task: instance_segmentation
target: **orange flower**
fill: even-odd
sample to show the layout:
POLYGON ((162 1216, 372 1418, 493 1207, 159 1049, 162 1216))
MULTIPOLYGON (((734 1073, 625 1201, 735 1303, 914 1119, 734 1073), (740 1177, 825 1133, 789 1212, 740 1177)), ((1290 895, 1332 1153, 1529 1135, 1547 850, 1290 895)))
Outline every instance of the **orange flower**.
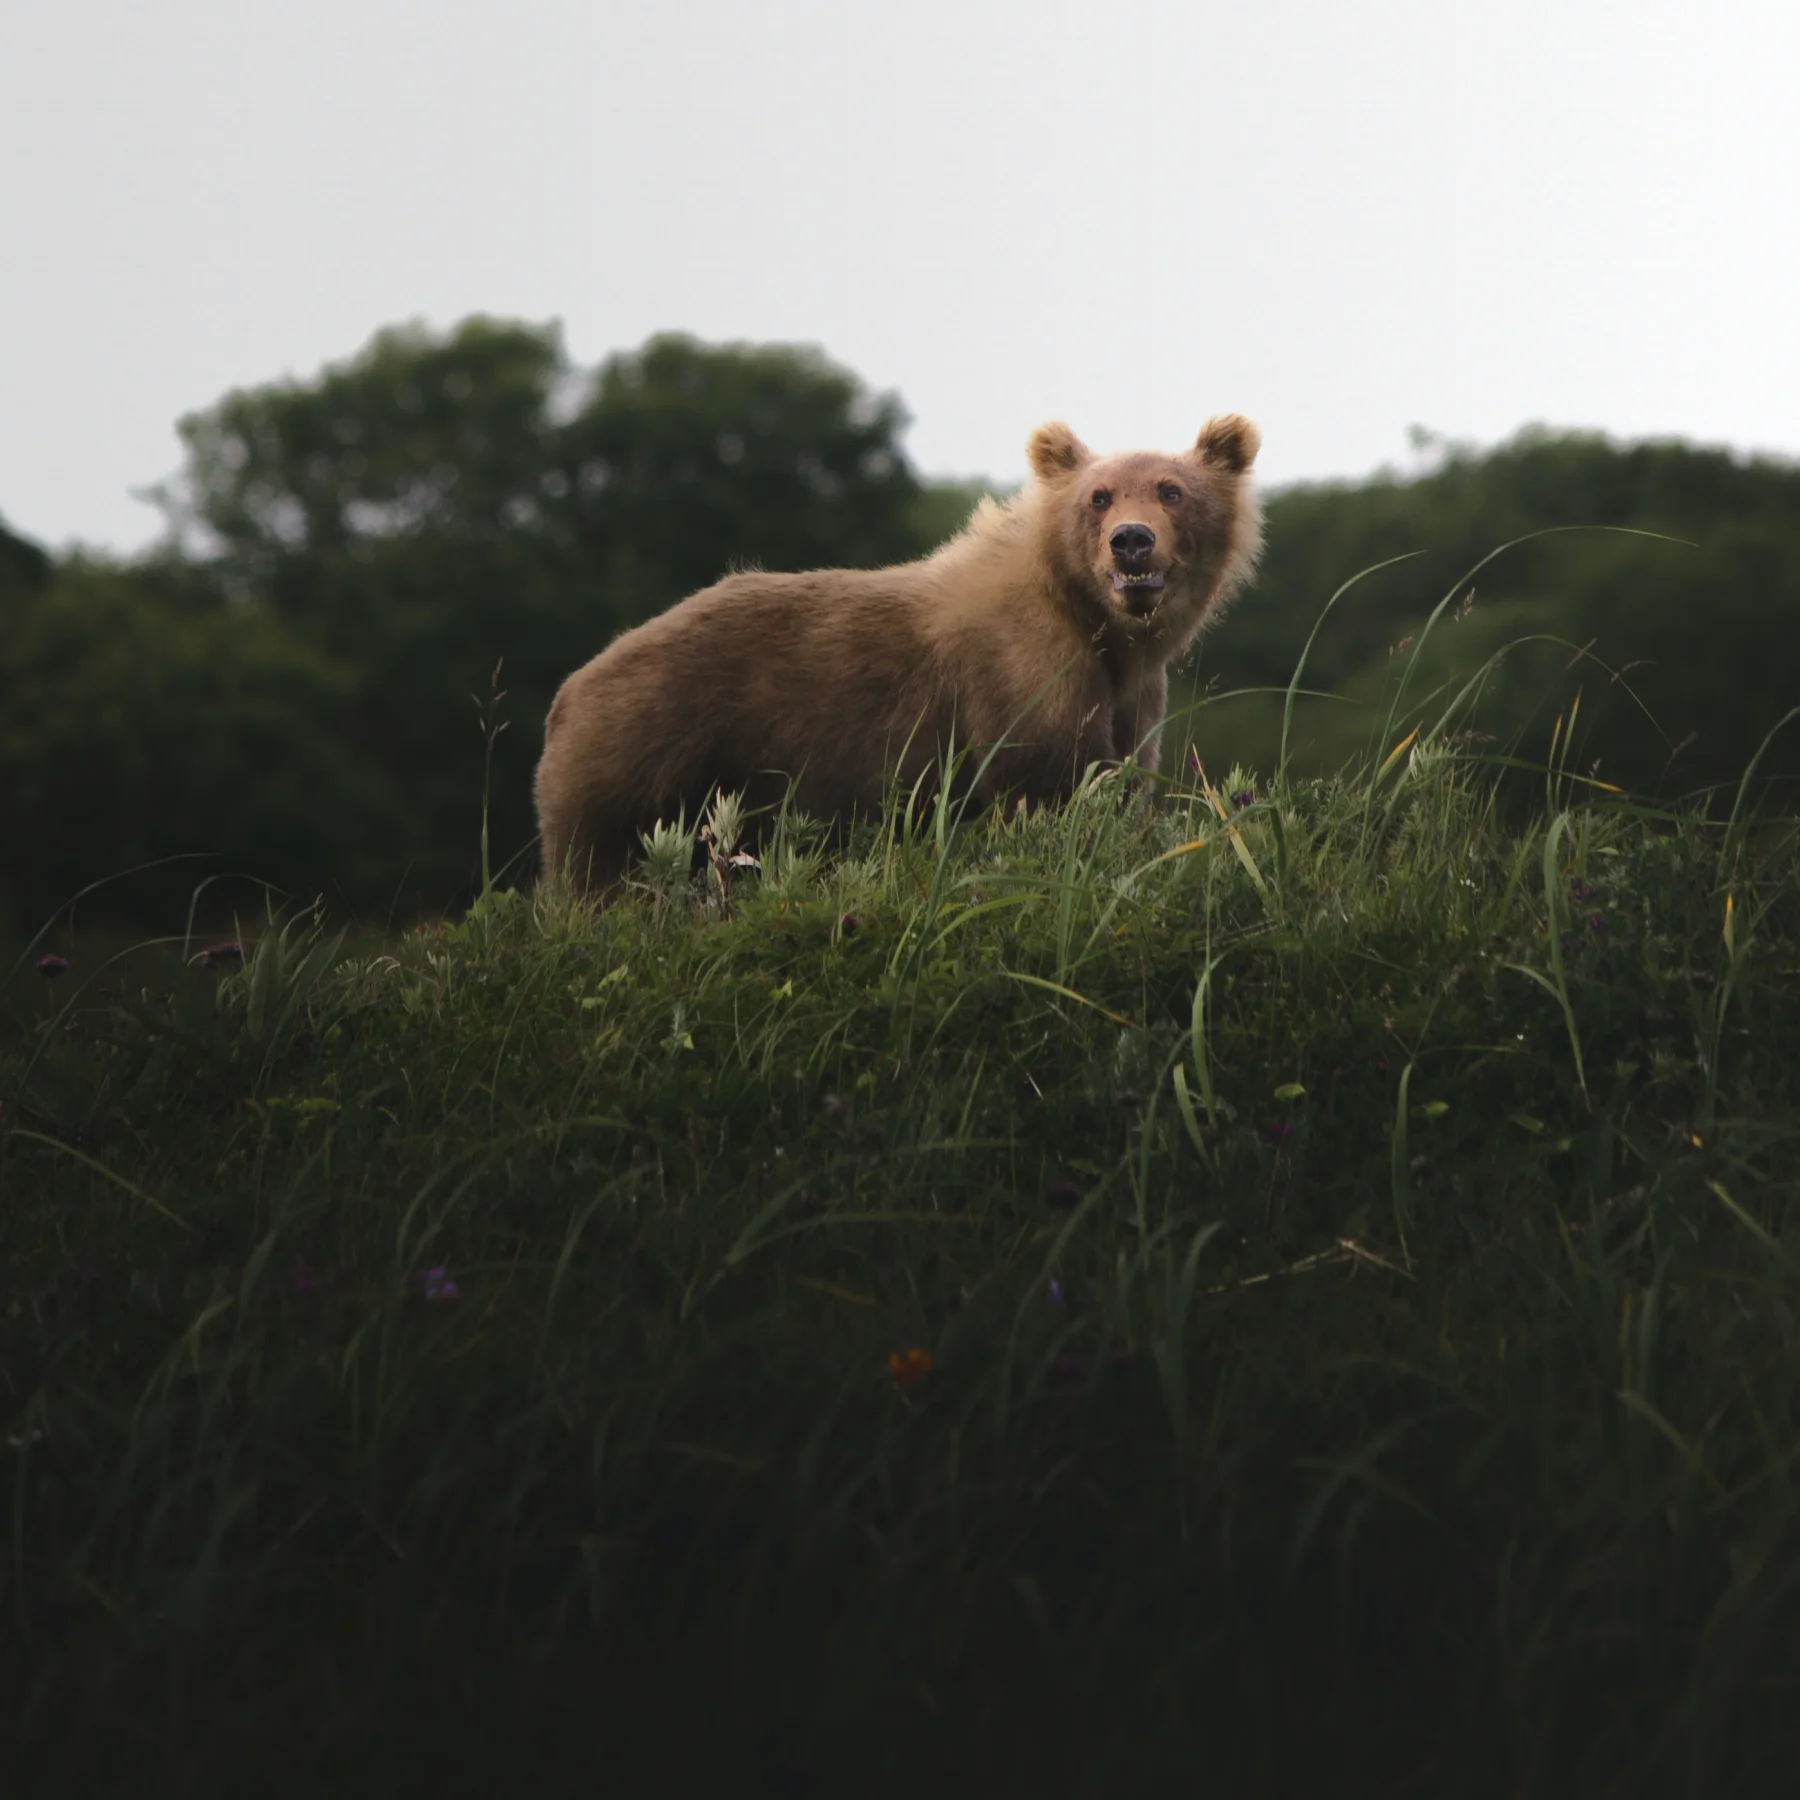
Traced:
POLYGON ((903 1387, 912 1385, 929 1373, 933 1364, 933 1356, 928 1348, 913 1348, 890 1354, 888 1364, 890 1373, 895 1383, 903 1387))

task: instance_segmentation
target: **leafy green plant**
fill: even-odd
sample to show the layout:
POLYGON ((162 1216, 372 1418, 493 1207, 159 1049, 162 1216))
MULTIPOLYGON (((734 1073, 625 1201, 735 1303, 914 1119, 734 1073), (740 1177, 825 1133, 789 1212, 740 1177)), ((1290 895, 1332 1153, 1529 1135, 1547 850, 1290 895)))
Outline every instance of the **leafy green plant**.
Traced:
POLYGON ((221 980, 218 996, 221 1009, 238 1017, 243 1041, 265 1070, 282 1056, 298 1033, 311 1022, 311 1009, 320 984, 342 952, 346 932, 327 933, 319 905, 282 923, 270 911, 266 928, 244 955, 240 971, 221 980))

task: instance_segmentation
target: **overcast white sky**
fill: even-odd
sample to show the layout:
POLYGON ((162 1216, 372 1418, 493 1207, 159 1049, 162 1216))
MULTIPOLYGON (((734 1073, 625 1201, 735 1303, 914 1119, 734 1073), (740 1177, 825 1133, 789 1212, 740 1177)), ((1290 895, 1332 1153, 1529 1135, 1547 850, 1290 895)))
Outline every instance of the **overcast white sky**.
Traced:
POLYGON ((1264 476, 1275 482, 1406 465, 1409 423, 1490 444, 1531 420, 1800 454, 1800 12, 1795 0, 1365 0, 1109 0, 1109 5, 962 0, 519 0, 480 8, 450 0, 6 1, 0 41, 0 516, 41 541, 133 549, 156 535, 158 515, 128 492, 177 467, 176 419, 236 386, 310 374, 408 316, 445 325, 473 311, 564 323, 570 352, 584 365, 668 327, 709 337, 814 342, 911 407, 910 450, 923 471, 1019 478, 1030 427, 1064 416, 1097 448, 1187 444, 1207 413, 1241 409, 1264 426, 1264 476))

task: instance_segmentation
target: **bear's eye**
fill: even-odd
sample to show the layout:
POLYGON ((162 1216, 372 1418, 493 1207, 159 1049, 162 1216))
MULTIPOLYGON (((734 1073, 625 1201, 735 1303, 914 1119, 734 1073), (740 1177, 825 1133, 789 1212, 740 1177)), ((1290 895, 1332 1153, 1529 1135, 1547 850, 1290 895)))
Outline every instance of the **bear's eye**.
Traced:
POLYGON ((1172 508, 1179 504, 1182 498, 1182 491, 1178 486, 1172 483, 1163 483, 1159 489, 1159 499, 1164 506, 1172 508))
POLYGON ((1091 497, 1091 504, 1096 511, 1105 511, 1112 504, 1112 496, 1108 490, 1101 488, 1094 491, 1091 497))

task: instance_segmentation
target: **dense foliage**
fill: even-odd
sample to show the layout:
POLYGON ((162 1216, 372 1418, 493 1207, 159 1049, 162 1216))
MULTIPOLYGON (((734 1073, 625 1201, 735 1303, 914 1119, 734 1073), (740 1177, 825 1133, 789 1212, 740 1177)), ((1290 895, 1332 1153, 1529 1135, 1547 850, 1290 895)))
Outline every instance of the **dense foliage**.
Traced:
MULTIPOLYGON (((1476 669, 1493 662, 1473 724, 1491 740, 1490 753, 1543 761, 1555 715, 1582 695, 1572 762, 1632 791, 1674 794, 1737 781, 1767 734, 1800 698, 1800 644, 1787 624, 1800 608, 1800 467, 1672 442, 1618 445, 1598 435, 1527 432, 1487 454, 1441 447, 1435 468, 1421 476, 1288 489, 1270 504, 1268 549, 1257 585, 1206 649, 1207 669, 1224 689, 1286 688, 1308 635, 1330 597, 1359 571, 1374 570, 1346 593, 1325 619, 1305 670, 1305 687, 1366 703, 1299 702, 1292 745, 1304 768, 1333 768, 1367 745, 1383 699, 1430 611, 1447 596, 1452 603, 1422 670, 1449 695, 1476 669)), ((1195 734, 1207 750, 1272 763, 1279 745, 1281 701, 1263 695, 1196 714, 1195 734)), ((1800 737, 1774 745, 1765 773, 1800 776, 1800 737)))
POLYGON ((50 557, 39 547, 12 533, 0 522, 0 604, 29 596, 49 583, 53 566, 50 557))
POLYGON ((20 917, 34 924, 95 879, 156 862, 127 889, 134 909, 168 910, 193 890, 201 873, 329 879, 345 848, 400 831, 405 811, 377 770, 357 764, 348 738, 353 676, 261 608, 234 606, 180 567, 119 569, 73 560, 27 600, 12 604, 0 644, 0 836, 8 851, 0 880, 20 917), (162 860, 211 847, 224 856, 162 860))
POLYGON ((1792 1774, 1800 1709, 1796 1119, 1800 1119, 1800 844, 1791 823, 1711 823, 1553 792, 1549 817, 1509 826, 1468 764, 1430 734, 1368 778, 1183 792, 1134 810, 1102 779, 1056 814, 885 821, 827 860, 790 820, 752 873, 723 860, 693 882, 689 840, 660 842, 640 892, 596 916, 554 890, 485 893, 463 921, 357 947, 299 917, 237 951, 175 946, 127 982, 74 938, 0 1059, 0 1739, 36 1792, 619 1791, 1142 1793, 1321 1790, 1536 1794, 1775 1793, 1792 1774))

